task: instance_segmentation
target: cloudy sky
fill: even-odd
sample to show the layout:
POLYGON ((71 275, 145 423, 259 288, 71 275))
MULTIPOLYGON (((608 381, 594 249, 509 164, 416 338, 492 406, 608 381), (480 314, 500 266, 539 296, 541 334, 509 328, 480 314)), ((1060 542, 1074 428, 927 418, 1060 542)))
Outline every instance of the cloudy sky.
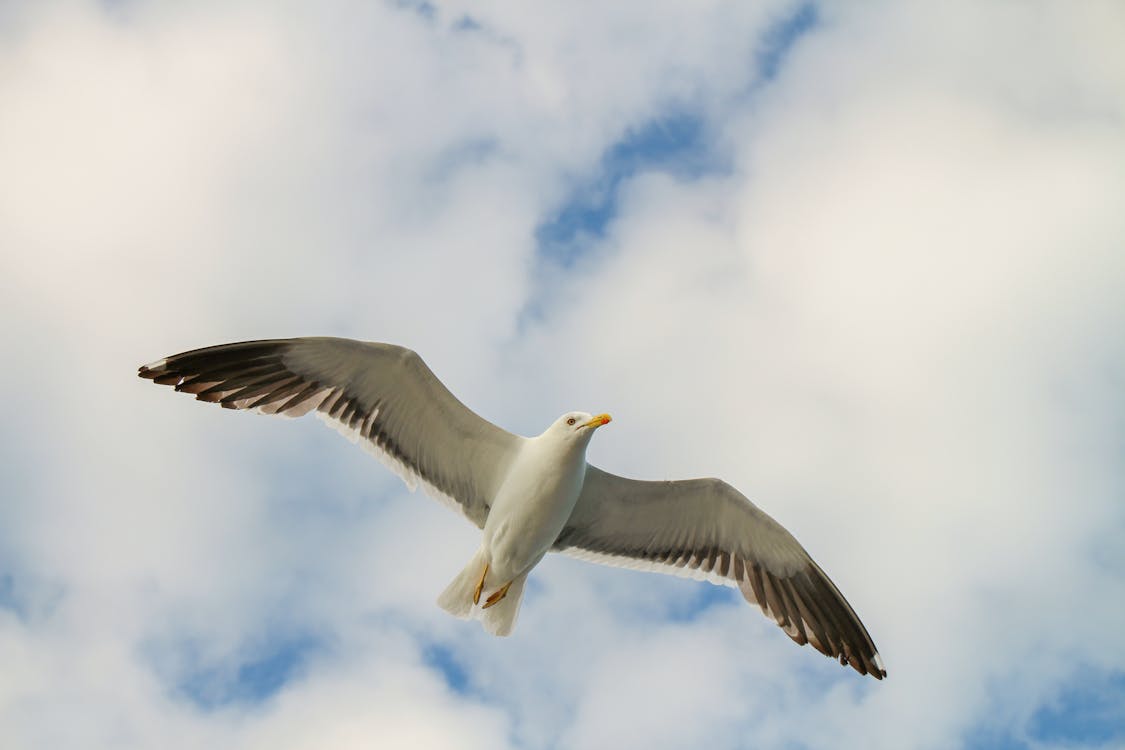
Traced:
POLYGON ((1120 748, 1125 741, 1125 94, 1125 11, 1120 2, 509 2, 82 2, 0 3, 0 384, 10 399, 0 429, 0 739, 4 748, 877 748, 1120 748), (209 408, 135 378, 136 366, 171 353, 228 340, 334 334, 410 345, 476 411, 511 430, 534 435, 565 410, 610 411, 616 419, 592 441, 589 460, 616 473, 653 478, 717 475, 735 484, 793 531, 845 592, 881 648, 890 679, 868 680, 791 641, 727 588, 548 557, 533 574, 515 636, 500 640, 439 610, 433 600, 474 552, 479 532, 313 420, 285 421, 209 408))

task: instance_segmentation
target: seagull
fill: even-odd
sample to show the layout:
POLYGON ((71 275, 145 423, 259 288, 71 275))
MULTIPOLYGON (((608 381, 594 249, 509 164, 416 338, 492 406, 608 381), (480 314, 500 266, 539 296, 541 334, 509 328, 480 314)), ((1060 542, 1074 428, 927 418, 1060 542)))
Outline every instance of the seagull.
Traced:
POLYGON ((298 418, 312 411, 388 464, 414 490, 418 485, 465 516, 483 532, 480 548, 438 598, 438 604, 455 617, 480 619, 486 630, 500 637, 512 633, 528 574, 549 551, 603 564, 680 575, 735 587, 799 645, 807 644, 863 674, 882 680, 887 674, 870 635, 837 587, 789 532, 732 486, 716 478, 644 482, 611 474, 586 462, 585 451, 595 431, 611 421, 610 415, 568 411, 536 437, 517 436, 485 420, 457 400, 413 350, 394 345, 324 336, 231 343, 179 353, 140 367, 138 376, 229 408, 298 418))

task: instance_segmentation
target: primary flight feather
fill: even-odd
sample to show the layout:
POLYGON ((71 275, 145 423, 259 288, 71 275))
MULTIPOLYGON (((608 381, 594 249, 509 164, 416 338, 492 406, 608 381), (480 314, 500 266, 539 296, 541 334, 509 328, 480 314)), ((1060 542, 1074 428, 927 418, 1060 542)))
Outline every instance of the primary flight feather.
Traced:
POLYGON ((508 432, 479 417, 451 394, 414 351, 390 344, 312 337, 224 344, 174 355, 139 368, 139 376, 229 408, 295 417, 314 411, 346 434, 363 443, 396 470, 412 488, 419 482, 434 496, 459 510, 483 532, 480 549, 439 597, 439 605, 458 617, 479 617, 490 633, 507 636, 514 627, 527 575, 549 550, 600 563, 701 578, 736 587, 799 644, 811 643, 817 650, 880 680, 887 674, 871 637, 843 595, 790 533, 735 489, 721 480, 641 481, 616 476, 586 463, 585 450, 595 430, 611 420, 608 414, 566 413, 537 437, 525 438, 508 432))

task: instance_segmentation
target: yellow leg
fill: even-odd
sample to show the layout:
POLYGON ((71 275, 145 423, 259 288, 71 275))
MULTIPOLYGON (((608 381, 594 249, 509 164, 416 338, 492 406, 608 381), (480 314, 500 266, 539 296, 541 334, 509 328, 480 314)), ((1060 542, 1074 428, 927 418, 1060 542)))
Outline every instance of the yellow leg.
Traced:
POLYGON ((486 609, 496 604, 505 597, 512 583, 511 580, 496 591, 491 594, 486 600, 483 609, 486 609))
POLYGON ((479 580, 475 588, 473 599, 474 605, 479 604, 481 595, 489 568, 489 564, 486 562, 485 564, 479 580))

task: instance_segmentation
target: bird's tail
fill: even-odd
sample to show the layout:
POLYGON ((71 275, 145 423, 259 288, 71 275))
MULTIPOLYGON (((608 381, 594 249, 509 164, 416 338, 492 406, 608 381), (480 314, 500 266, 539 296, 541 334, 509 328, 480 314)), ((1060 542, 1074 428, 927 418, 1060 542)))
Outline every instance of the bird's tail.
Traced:
POLYGON ((453 616, 464 619, 472 617, 474 608, 473 599, 476 587, 487 558, 483 548, 475 554, 464 568, 453 580, 440 595, 437 601, 440 606, 453 616))
POLYGON ((527 574, 523 573, 512 580, 506 595, 492 606, 484 607, 488 597, 496 591, 505 582, 498 582, 489 574, 478 605, 474 605, 473 597, 487 558, 482 548, 473 557, 465 567, 446 588, 438 598, 437 603, 450 614, 463 619, 480 619, 485 629, 493 635, 506 636, 511 633, 517 620, 527 574))
POLYGON ((505 636, 510 635, 516 623, 521 605, 524 587, 527 576, 526 572, 512 580, 510 587, 505 597, 492 606, 481 610, 482 625, 490 633, 497 636, 505 636))

